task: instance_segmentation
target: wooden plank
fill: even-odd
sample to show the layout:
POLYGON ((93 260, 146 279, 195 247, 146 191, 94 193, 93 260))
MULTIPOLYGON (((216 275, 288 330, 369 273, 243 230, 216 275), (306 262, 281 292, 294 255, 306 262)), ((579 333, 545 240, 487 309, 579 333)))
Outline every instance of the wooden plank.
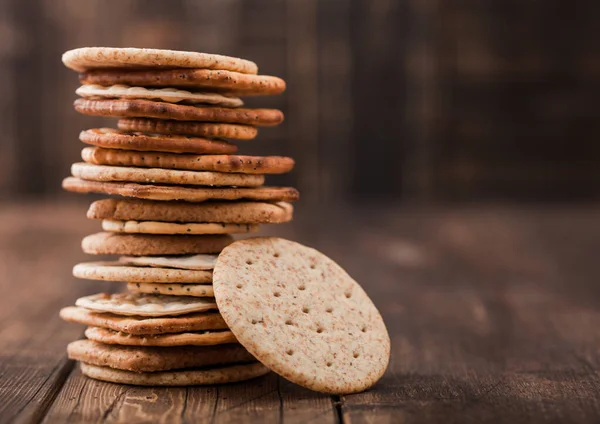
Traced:
MULTIPOLYGON (((597 284, 596 255, 600 248, 599 208, 518 209, 470 208, 444 210, 364 208, 354 212, 346 210, 343 221, 337 211, 324 211, 320 224, 330 236, 316 238, 315 246, 339 262, 364 286, 384 315, 392 340, 392 361, 385 377, 367 393, 341 397, 339 405, 330 396, 314 393, 270 375, 249 382, 219 386, 188 388, 139 388, 92 381, 84 377, 65 360, 64 346, 81 335, 81 327, 61 323, 55 312, 81 294, 107 287, 102 283, 75 282, 69 277, 71 264, 83 258, 77 242, 82 235, 97 228, 97 223, 85 220, 82 207, 31 206, 5 207, 0 212, 0 287, 8 295, 0 299, 0 343, 5 347, 0 354, 0 421, 43 422, 243 422, 338 422, 338 408, 345 422, 511 422, 597 422, 600 418, 600 288, 597 284)), ((295 225, 287 235, 305 242, 313 237, 295 225)))
POLYGON ((150 422, 179 423, 195 423, 199 422, 224 423, 254 422, 327 423, 337 422, 337 412, 330 397, 301 388, 272 374, 250 381, 226 385, 179 388, 147 388, 104 383, 83 377, 77 367, 68 378, 45 418, 46 423, 73 421, 78 422, 115 422, 138 423, 150 422))
POLYGON ((597 422, 600 418, 600 339, 596 330, 600 324, 600 288, 597 284, 594 254, 600 247, 600 227, 597 223, 598 208, 585 211, 559 210, 549 213, 476 209, 441 213, 408 212, 403 214, 366 212, 357 231, 336 245, 349 247, 335 253, 351 274, 364 284, 386 319, 392 340, 392 361, 387 374, 376 387, 366 393, 342 397, 343 418, 348 422, 565 422, 597 422))
POLYGON ((94 284, 76 281, 70 276, 73 263, 84 258, 79 246, 80 239, 90 227, 84 216, 84 207, 73 208, 24 206, 26 207, 4 207, 0 211, 0 289, 5 295, 0 298, 0 397, 0 422, 38 422, 72 367, 65 357, 65 347, 67 343, 80 337, 82 333, 82 327, 64 324, 58 317, 58 310, 74 301, 78 296, 94 291, 94 284))

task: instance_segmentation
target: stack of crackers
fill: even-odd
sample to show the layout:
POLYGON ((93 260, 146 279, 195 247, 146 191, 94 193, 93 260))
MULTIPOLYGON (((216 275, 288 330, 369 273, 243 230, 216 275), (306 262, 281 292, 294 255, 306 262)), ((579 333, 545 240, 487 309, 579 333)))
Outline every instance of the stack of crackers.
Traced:
POLYGON ((144 49, 84 48, 66 52, 62 62, 79 73, 82 84, 74 107, 81 113, 119 118, 118 129, 101 128, 82 131, 80 139, 91 146, 82 151, 83 162, 72 165, 72 177, 64 179, 63 188, 77 192, 93 192, 121 196, 92 202, 87 217, 102 220, 103 232, 86 237, 81 245, 87 254, 118 256, 113 261, 84 263, 74 266, 74 275, 79 278, 127 282, 128 293, 101 293, 77 299, 76 306, 62 309, 61 315, 64 320, 87 325, 86 338, 69 344, 68 357, 80 361, 83 374, 103 381, 142 385, 190 385, 235 382, 257 377, 271 371, 312 390, 338 394, 358 392, 372 386, 383 375, 389 362, 390 340, 380 313, 360 286, 340 266, 315 249, 278 238, 246 238, 235 242, 230 234, 255 232, 260 224, 286 222, 292 219, 292 202, 299 197, 294 188, 263 186, 265 174, 290 172, 294 164, 292 158, 239 156, 234 140, 255 138, 258 126, 276 125, 284 119, 279 110, 244 109, 240 96, 278 94, 286 88, 280 78, 258 75, 255 63, 240 59, 199 53, 144 49))
POLYGON ((118 118, 118 128, 93 128, 81 132, 80 140, 89 146, 82 150, 82 162, 71 165, 72 176, 62 181, 65 190, 123 196, 93 202, 88 211, 88 218, 102 220, 102 232, 86 237, 81 244, 85 253, 96 255, 117 255, 113 261, 83 263, 75 266, 74 275, 78 278, 126 282, 129 293, 92 295, 78 300, 75 307, 65 308, 60 314, 65 320, 87 324, 86 340, 74 342, 68 348, 70 357, 81 361, 84 374, 100 379, 141 384, 193 384, 235 381, 263 374, 267 371, 239 344, 218 313, 211 282, 217 254, 233 241, 231 234, 256 232, 260 224, 288 222, 292 219, 293 208, 290 203, 299 197, 294 188, 264 186, 265 175, 286 173, 294 167, 293 158, 272 156, 261 157, 237 155, 236 141, 256 138, 258 126, 272 126, 284 121, 280 110, 244 108, 241 96, 279 94, 285 89, 285 82, 277 77, 257 75, 257 66, 251 61, 209 54, 142 49, 82 48, 66 52, 62 59, 66 66, 79 72, 82 85, 75 92, 81 97, 74 102, 75 110, 83 114, 118 118), (213 370, 181 374, 173 371, 178 369, 211 366, 213 370))

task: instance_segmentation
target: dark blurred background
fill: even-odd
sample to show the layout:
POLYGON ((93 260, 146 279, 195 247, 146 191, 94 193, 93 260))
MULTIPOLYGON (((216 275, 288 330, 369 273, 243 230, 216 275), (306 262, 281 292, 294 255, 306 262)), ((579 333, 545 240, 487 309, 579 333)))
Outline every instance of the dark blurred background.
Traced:
POLYGON ((387 200, 412 202, 593 200, 600 198, 600 51, 598 47, 600 4, 597 0, 578 1, 470 0, 223 0, 205 1, 1 0, 0 9, 0 199, 74 198, 60 189, 60 179, 67 175, 82 146, 76 138, 81 129, 100 126, 115 126, 117 121, 78 115, 71 106, 78 83, 76 74, 63 66, 59 59, 64 50, 84 46, 125 46, 182 49, 235 55, 257 61, 261 73, 282 76, 289 84, 283 96, 247 99, 250 106, 282 108, 287 120, 281 127, 261 129, 257 140, 240 143, 242 153, 292 155, 298 162, 292 175, 270 179, 271 183, 293 184, 303 191, 303 203, 315 206, 325 202, 387 200))

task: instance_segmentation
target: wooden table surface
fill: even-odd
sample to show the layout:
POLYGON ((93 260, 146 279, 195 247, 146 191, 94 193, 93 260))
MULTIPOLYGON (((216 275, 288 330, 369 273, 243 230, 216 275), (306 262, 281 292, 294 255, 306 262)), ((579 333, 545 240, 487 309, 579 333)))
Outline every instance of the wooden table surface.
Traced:
POLYGON ((386 375, 373 389, 361 394, 339 397, 310 392, 272 374, 249 382, 228 385, 188 388, 144 388, 104 383, 85 378, 65 355, 66 343, 82 337, 84 327, 60 321, 57 311, 82 295, 118 287, 114 284, 80 281, 70 276, 71 265, 86 258, 78 246, 81 236, 98 230, 98 223, 84 219, 85 205, 32 204, 18 206, 4 205, 0 209, 0 422, 233 422, 361 423, 410 422, 470 423, 491 422, 600 422, 600 206, 517 208, 488 206, 421 210, 394 208, 331 211, 268 230, 315 246, 339 262, 366 288, 386 319, 392 342, 392 359, 386 375))

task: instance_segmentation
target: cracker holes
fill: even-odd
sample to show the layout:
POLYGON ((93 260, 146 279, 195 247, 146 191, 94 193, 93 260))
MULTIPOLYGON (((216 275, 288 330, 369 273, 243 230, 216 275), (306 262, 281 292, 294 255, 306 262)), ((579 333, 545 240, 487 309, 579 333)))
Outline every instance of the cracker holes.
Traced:
POLYGON ((285 321, 285 324, 289 326, 293 325, 293 321, 290 319, 289 319, 285 321))
POLYGON ((344 293, 345 297, 349 299, 350 298, 352 297, 352 293, 349 291, 348 291, 344 293))
POLYGON ((244 287, 243 286, 241 283, 237 283, 239 284, 236 284, 236 288, 240 289, 244 287))
POLYGON ((332 366, 332 362, 327 362, 326 365, 327 367, 331 367, 332 366))
POLYGON ((256 325, 258 321, 256 319, 252 319, 251 322, 251 324, 255 325, 255 323, 256 325))
POLYGON ((307 314, 308 312, 309 314, 310 310, 308 307, 303 307, 302 310, 302 312, 307 314))
POLYGON ((280 297, 281 295, 282 294, 278 291, 274 291, 276 292, 273 292, 273 296, 276 297, 280 297))
POLYGON ((354 352, 353 354, 353 358, 355 358, 355 359, 359 357, 359 353, 358 352, 354 352))
POLYGON ((325 330, 321 327, 318 327, 316 331, 319 335, 320 334, 325 330))
POLYGON ((305 285, 300 285, 296 288, 298 288, 298 290, 303 291, 307 288, 306 287, 305 285))
POLYGON ((273 255, 274 258, 278 258, 280 257, 280 253, 279 252, 275 252, 273 255))
POLYGON ((251 259, 247 259, 246 262, 247 265, 253 265, 253 261, 251 259))
POLYGON ((332 307, 328 307, 327 309, 326 307, 326 311, 327 313, 331 313, 333 312, 333 308, 332 307))
POLYGON ((316 265, 315 264, 311 264, 310 267, 310 269, 314 270, 315 268, 316 270, 316 265))
POLYGON ((368 332, 367 331, 367 327, 365 326, 366 327, 362 327, 361 331, 364 333, 368 332))
POLYGON ((288 356, 292 356, 294 353, 295 352, 291 349, 288 349, 286 352, 286 353, 288 356))

